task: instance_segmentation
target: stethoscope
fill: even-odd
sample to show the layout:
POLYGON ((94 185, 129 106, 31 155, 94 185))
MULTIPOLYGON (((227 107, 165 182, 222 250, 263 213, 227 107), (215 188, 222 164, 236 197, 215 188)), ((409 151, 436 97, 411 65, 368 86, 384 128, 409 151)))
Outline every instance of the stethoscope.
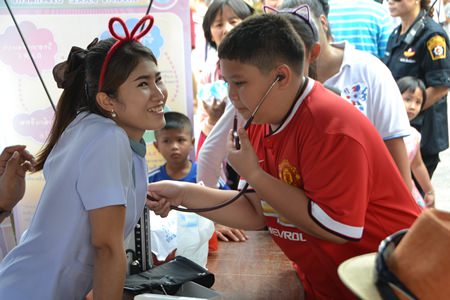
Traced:
MULTIPOLYGON (((176 210, 182 212, 192 212, 196 213, 205 212, 216 210, 224 207, 230 205, 246 193, 250 184, 246 182, 243 188, 232 198, 219 204, 213 206, 201 208, 187 208, 176 206, 170 206, 171 209, 176 210)), ((243 126, 244 130, 248 129, 252 122, 256 114, 260 108, 270 92, 278 81, 280 81, 285 78, 283 75, 278 75, 274 81, 271 84, 262 97, 258 100, 257 105, 253 111, 250 117, 243 126)), ((233 125, 233 138, 235 147, 238 151, 240 148, 240 143, 239 138, 237 132, 237 117, 235 114, 233 125)), ((298 99, 302 95, 306 87, 308 82, 308 78, 304 76, 304 82, 300 87, 298 92, 295 99, 298 99)), ((147 199, 151 201, 158 201, 158 200, 147 194, 147 199)))

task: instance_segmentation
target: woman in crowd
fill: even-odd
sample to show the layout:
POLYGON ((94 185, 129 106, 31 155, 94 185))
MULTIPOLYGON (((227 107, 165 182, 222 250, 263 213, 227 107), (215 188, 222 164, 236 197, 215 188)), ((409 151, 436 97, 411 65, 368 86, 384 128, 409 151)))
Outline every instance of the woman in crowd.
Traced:
POLYGON ((383 60, 397 80, 405 76, 411 76, 419 78, 425 83, 427 100, 420 115, 412 121, 412 125, 422 134, 421 149, 422 157, 431 178, 440 160, 439 153, 448 148, 448 133, 447 102, 446 98, 450 84, 450 60, 448 56, 448 38, 442 27, 431 18, 430 0, 390 0, 388 4, 391 16, 401 18, 401 24, 394 30, 389 39, 385 56, 383 60))

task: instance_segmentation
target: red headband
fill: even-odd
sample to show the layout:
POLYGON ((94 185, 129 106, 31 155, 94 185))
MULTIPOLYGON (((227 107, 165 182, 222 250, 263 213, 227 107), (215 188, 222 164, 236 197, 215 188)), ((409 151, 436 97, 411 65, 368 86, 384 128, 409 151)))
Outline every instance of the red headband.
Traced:
POLYGON ((135 25, 130 34, 125 23, 122 19, 118 17, 114 17, 110 19, 109 24, 109 30, 112 36, 117 40, 109 50, 103 63, 100 75, 98 86, 98 92, 100 92, 103 87, 104 79, 108 64, 112 56, 121 45, 127 42, 134 41, 139 41, 139 39, 148 33, 152 27, 154 23, 154 19, 151 15, 146 15, 135 25), (124 31, 125 35, 123 36, 118 35, 114 29, 113 26, 116 21, 121 25, 124 31), (138 34, 137 32, 139 27, 143 26, 148 19, 150 21, 147 26, 142 29, 138 34))

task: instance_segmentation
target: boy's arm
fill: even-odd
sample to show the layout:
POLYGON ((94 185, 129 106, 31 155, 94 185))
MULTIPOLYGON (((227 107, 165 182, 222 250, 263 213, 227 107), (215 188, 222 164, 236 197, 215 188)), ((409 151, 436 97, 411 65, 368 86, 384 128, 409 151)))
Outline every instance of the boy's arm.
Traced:
POLYGON ((403 137, 399 137, 401 138, 396 138, 384 141, 386 146, 388 149, 406 185, 411 192, 412 188, 411 170, 406 148, 403 137))
POLYGON ((258 191, 258 195, 265 200, 277 211, 300 229, 308 234, 324 240, 336 243, 345 243, 347 240, 340 237, 320 227, 317 222, 312 219, 310 215, 308 206, 310 201, 305 194, 304 191, 296 187, 283 182, 260 169, 254 172, 252 176, 248 178, 248 181, 252 183, 252 187, 258 191))
MULTIPOLYGON (((159 201, 147 201, 147 206, 157 214, 166 217, 172 206, 184 206, 190 208, 198 208, 211 207, 222 203, 234 197, 239 192, 231 190, 219 190, 191 183, 174 181, 160 181, 160 182, 149 184, 148 189, 149 194, 159 201)), ((247 193, 231 204, 222 208, 208 212, 200 213, 203 216, 226 226, 248 230, 255 230, 263 228, 265 224, 261 206, 258 198, 255 193, 247 193)))
POLYGON ((89 211, 89 216, 92 234, 91 241, 95 251, 93 293, 94 299, 122 299, 123 289, 126 271, 126 259, 123 242, 126 206, 120 205, 115 205, 96 209, 89 211))
POLYGON ((229 158, 233 165, 240 166, 241 174, 257 192, 259 199, 263 199, 269 203, 273 208, 301 230, 309 234, 318 238, 336 243, 345 243, 347 240, 322 228, 310 215, 308 206, 310 201, 303 190, 295 186, 290 185, 272 176, 259 167, 258 159, 254 152, 247 135, 242 128, 238 131, 241 142, 241 150, 231 150, 229 154, 229 158))

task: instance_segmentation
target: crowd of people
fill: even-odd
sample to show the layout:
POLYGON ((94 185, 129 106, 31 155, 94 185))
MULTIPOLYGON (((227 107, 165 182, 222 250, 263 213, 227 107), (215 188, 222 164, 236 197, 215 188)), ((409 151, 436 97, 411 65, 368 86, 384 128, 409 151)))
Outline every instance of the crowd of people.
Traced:
POLYGON ((66 61, 54 67, 55 80, 63 90, 49 138, 36 159, 21 145, 6 147, 0 156, 0 223, 24 195, 26 171, 43 171, 46 182, 33 220, 17 246, 0 262, 0 295, 10 299, 83 299, 89 292, 97 299, 121 299, 126 270, 123 240, 135 225, 145 205, 158 215, 166 217, 175 205, 193 209, 216 206, 221 208, 198 212, 215 223, 217 237, 224 241, 246 242, 245 230, 265 230, 291 261, 303 285, 306 299, 355 299, 354 295, 340 280, 337 270, 341 263, 352 257, 376 251, 381 241, 402 229, 410 228, 423 211, 435 206, 436 196, 430 180, 440 161, 439 153, 448 148, 447 92, 450 85, 450 64, 446 26, 433 21, 433 4, 428 0, 389 0, 384 4, 371 0, 311 0, 253 1, 249 0, 214 0, 192 2, 194 20, 202 20, 202 30, 194 33, 205 38, 203 66, 194 71, 195 90, 225 84, 228 93, 223 97, 197 100, 195 126, 201 130, 196 142, 191 120, 179 112, 163 113, 167 94, 155 55, 138 40, 151 29, 153 18, 146 15, 129 35, 121 39, 94 40, 86 49, 73 47, 66 61), (142 138, 146 130, 156 130, 155 146, 165 159, 165 164, 149 172, 145 159, 146 145, 142 138), (197 163, 188 157, 195 147, 197 163), (62 220, 65 224, 64 235, 58 234, 62 220), (220 204, 234 198, 238 199, 225 207, 220 204), (137 34, 140 25, 148 26, 137 34), (58 245, 49 250, 47 244, 58 245))

